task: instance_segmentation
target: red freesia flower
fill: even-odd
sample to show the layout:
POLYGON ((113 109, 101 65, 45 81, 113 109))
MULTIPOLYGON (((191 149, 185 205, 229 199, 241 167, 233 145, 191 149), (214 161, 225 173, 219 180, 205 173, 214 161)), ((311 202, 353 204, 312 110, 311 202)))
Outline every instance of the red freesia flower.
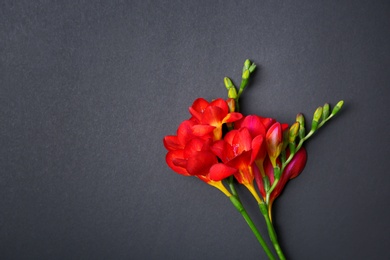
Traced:
MULTIPOLYGON (((237 130, 232 130, 227 133, 224 139, 214 143, 211 149, 221 160, 225 164, 230 167, 236 168, 238 171, 233 174, 239 183, 247 185, 252 183, 254 178, 253 169, 252 170, 253 163, 258 155, 264 139, 262 135, 258 135, 253 139, 249 131, 245 126, 237 130)), ((222 179, 230 176, 225 173, 213 172, 210 176, 211 179, 222 179)))
POLYGON ((190 112, 192 116, 191 120, 195 121, 198 125, 206 125, 214 127, 213 133, 214 135, 214 140, 220 140, 222 137, 222 125, 225 123, 230 123, 238 120, 242 118, 242 114, 235 112, 229 112, 229 107, 226 101, 220 98, 213 101, 209 103, 209 102, 202 98, 199 98, 194 101, 193 105, 189 108, 189 112, 190 112))
POLYGON ((189 109, 192 116, 189 120, 183 121, 178 128, 176 136, 164 136, 164 145, 168 151, 166 158, 166 162, 171 169, 180 174, 188 176, 195 176, 208 183, 221 189, 222 186, 218 183, 225 176, 229 176, 235 173, 237 169, 219 162, 217 157, 210 148, 214 141, 222 136, 222 123, 233 122, 241 118, 243 114, 237 113, 229 113, 227 103, 222 99, 218 99, 209 103, 205 100, 199 97, 189 109), (216 178, 210 179, 210 174, 216 175, 215 172, 219 172, 221 179, 216 178))
MULTIPOLYGON (((198 136, 196 132, 197 126, 193 121, 186 120, 178 127, 177 136, 166 136, 164 139, 164 144, 168 151, 166 158, 166 162, 171 169, 180 174, 197 176, 201 175, 206 176, 201 179, 206 180, 211 168, 216 164, 218 164, 218 160, 215 154, 214 155, 210 149, 210 145, 212 144, 212 136, 208 130, 204 136, 198 136)), ((231 175, 233 170, 226 166, 219 166, 213 169, 223 172, 223 171, 228 171, 231 175)), ((212 126, 211 131, 214 129, 212 126)))

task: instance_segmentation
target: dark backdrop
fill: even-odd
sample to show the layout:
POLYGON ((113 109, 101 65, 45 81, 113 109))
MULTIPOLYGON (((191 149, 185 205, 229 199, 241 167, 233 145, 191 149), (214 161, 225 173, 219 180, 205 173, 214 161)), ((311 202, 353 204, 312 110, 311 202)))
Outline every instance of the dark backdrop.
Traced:
MULTIPOLYGON (((166 167, 162 136, 175 133, 178 124, 190 116, 187 110, 197 96, 209 99, 226 96, 222 77, 229 76, 238 83, 243 62, 247 57, 259 65, 249 88, 243 97, 242 112, 274 117, 283 122, 292 123, 298 111, 310 116, 316 107, 326 102, 334 104, 341 99, 345 100, 343 111, 306 145, 309 155, 307 166, 299 178, 290 182, 275 204, 275 221, 282 244, 289 259, 390 259, 389 188, 389 157, 390 9, 389 1, 306 1, 1 1, 0 9, 0 259, 264 259, 265 255, 242 218, 220 192, 196 179, 179 176, 166 167)), ((239 189, 250 212, 263 233, 265 227, 253 201, 244 189, 239 189)))

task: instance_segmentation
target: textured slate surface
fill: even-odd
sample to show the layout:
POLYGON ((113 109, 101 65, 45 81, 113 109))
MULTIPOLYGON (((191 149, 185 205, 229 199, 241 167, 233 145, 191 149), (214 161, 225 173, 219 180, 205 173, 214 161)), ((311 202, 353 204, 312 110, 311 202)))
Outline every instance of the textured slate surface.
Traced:
MULTIPOLYGON (((318 105, 345 99, 344 110, 306 145, 309 155, 307 166, 300 177, 288 184, 283 194, 275 203, 275 220, 282 245, 289 259, 390 259, 389 188, 390 176, 387 169, 389 150, 390 20, 390 5, 388 1, 244 1, 106 1, 1 1, 0 7, 0 254, 2 259, 265 259, 265 255, 241 217, 221 193, 195 179, 176 175, 165 164, 165 150, 161 142, 164 135, 174 134, 178 124, 189 116, 187 109, 197 97, 211 98, 226 97, 222 78, 228 76, 237 82, 245 58, 253 60, 260 66, 242 100, 242 112, 274 117, 283 122, 293 123, 296 113, 301 112, 309 117, 318 105)), ((251 198, 243 188, 238 190, 262 232, 266 228, 251 198)))

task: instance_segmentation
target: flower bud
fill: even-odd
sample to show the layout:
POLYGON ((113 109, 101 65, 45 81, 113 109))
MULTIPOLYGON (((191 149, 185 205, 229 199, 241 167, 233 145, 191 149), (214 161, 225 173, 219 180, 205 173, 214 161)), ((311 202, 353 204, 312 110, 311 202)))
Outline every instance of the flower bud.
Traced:
POLYGON ((313 118, 312 124, 311 131, 313 131, 317 130, 318 126, 320 120, 322 115, 323 109, 322 107, 318 107, 314 113, 313 118))
POLYGON ((231 98, 236 99, 237 97, 237 91, 231 80, 227 77, 224 78, 224 83, 226 88, 228 91, 228 97, 231 98))
POLYGON ((333 116, 337 114, 342 107, 344 102, 343 100, 342 100, 338 102, 334 108, 333 107, 332 114, 333 116))
POLYGON ((234 98, 230 98, 226 101, 227 103, 229 108, 229 112, 235 112, 235 102, 234 98))
POLYGON ((289 149, 291 154, 294 154, 296 149, 296 145, 295 141, 298 135, 299 130, 300 126, 298 122, 296 122, 290 127, 289 132, 289 138, 288 143, 289 149))
POLYGON ((256 67, 256 64, 252 63, 252 65, 248 68, 250 69, 248 69, 251 74, 255 69, 256 67))
POLYGON ((277 122, 272 125, 268 130, 266 134, 266 142, 268 155, 270 159, 273 166, 275 167, 276 165, 276 160, 277 158, 280 154, 282 150, 283 145, 283 141, 282 128, 281 124, 277 122))
POLYGON ((246 61, 245 59, 243 70, 243 74, 245 70, 248 70, 251 65, 251 61, 248 59, 246 61))
POLYGON ((289 132, 289 143, 294 143, 296 138, 298 135, 299 128, 300 124, 297 122, 296 122, 290 127, 289 132))
POLYGON ((299 113, 296 118, 296 122, 300 123, 299 124, 299 138, 302 139, 305 137, 305 121, 304 116, 300 113, 299 113))
POLYGON ((234 99, 238 98, 237 97, 237 92, 235 87, 233 87, 229 89, 228 92, 228 97, 234 99))
POLYGON ((330 107, 328 103, 325 103, 323 107, 322 120, 323 121, 325 121, 328 117, 330 113, 330 107))
POLYGON ((247 80, 249 78, 250 72, 248 69, 246 70, 244 70, 242 75, 242 79, 245 80, 247 80))
POLYGON ((227 77, 224 78, 224 83, 227 90, 228 90, 233 87, 234 87, 234 86, 231 80, 227 77))

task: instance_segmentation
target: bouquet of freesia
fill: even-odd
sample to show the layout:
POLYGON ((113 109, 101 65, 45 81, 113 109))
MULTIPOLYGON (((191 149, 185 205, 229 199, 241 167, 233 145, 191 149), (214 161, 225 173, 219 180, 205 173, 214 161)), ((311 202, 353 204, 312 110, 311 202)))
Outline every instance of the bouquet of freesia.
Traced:
POLYGON ((265 220, 271 242, 279 259, 286 259, 277 238, 272 220, 272 206, 274 201, 281 193, 287 182, 300 174, 305 166, 307 155, 303 144, 329 120, 338 113, 344 102, 339 101, 331 111, 329 103, 317 108, 308 131, 306 129, 304 115, 298 114, 295 122, 291 126, 276 121, 275 119, 256 115, 244 115, 239 112, 239 99, 247 85, 250 76, 257 66, 247 59, 244 64, 241 84, 237 89, 229 78, 225 78, 224 82, 228 93, 228 100, 219 98, 209 102, 202 98, 197 98, 189 109, 191 117, 180 124, 175 135, 165 136, 164 145, 168 151, 166 161, 169 167, 177 173, 187 176, 194 176, 223 192, 242 215, 270 259, 275 259, 274 253, 270 249, 255 226, 242 204, 235 188, 236 183, 234 179, 240 184, 245 186, 257 201, 261 213, 265 220))

